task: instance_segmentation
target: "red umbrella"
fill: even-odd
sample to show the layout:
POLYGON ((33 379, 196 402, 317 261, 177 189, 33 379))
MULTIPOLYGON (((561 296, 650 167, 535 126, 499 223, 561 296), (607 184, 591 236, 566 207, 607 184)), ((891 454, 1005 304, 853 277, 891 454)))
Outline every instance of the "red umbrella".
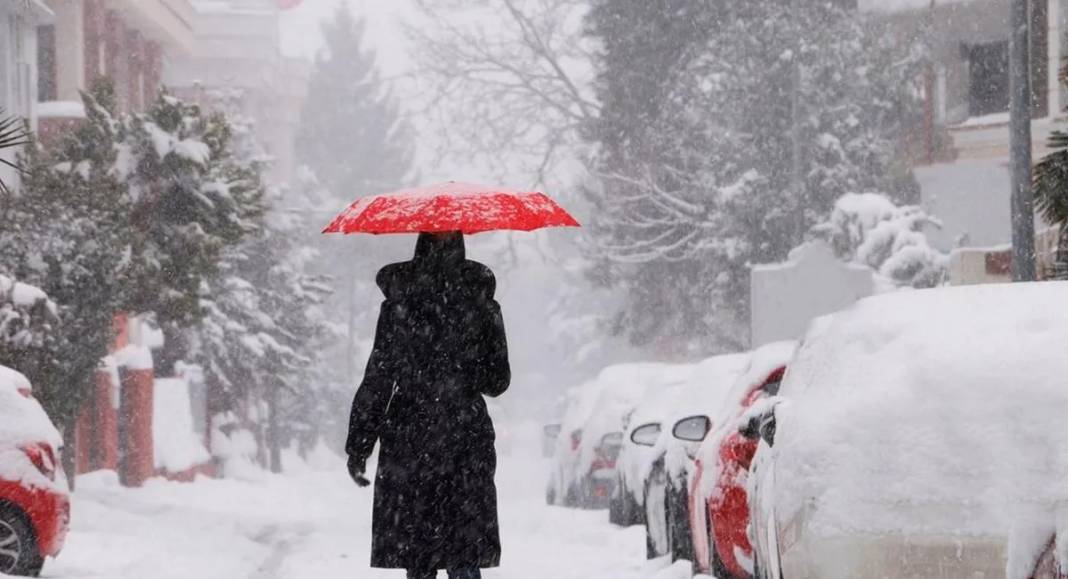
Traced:
POLYGON ((551 227, 579 227, 578 222, 550 198, 539 192, 522 192, 471 184, 451 182, 367 197, 358 200, 337 216, 323 233, 435 233, 457 231, 467 234, 496 230, 515 230, 528 231, 551 227))

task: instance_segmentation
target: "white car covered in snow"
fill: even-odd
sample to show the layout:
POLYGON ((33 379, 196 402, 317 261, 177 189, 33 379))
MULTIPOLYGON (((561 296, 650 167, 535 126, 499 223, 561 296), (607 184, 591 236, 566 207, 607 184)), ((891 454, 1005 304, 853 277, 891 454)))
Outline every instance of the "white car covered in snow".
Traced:
POLYGON ((635 363, 610 366, 602 370, 596 378, 568 392, 569 403, 562 422, 553 457, 546 497, 548 503, 574 507, 593 508, 607 508, 616 480, 616 462, 622 442, 625 418, 643 396, 647 390, 664 388, 669 384, 684 380, 689 371, 687 366, 653 363, 635 363))
POLYGON ((610 523, 622 526, 644 524, 644 487, 651 465, 655 460, 654 446, 659 437, 678 391, 687 383, 681 373, 677 382, 665 383, 663 388, 649 389, 626 418, 622 446, 616 465, 617 481, 609 507, 610 523), (635 437, 635 431, 641 428, 640 432, 635 437))
POLYGON ((1068 418, 1068 307, 1068 282, 978 286, 902 292, 865 299, 849 309, 814 323, 787 371, 779 396, 759 402, 747 413, 760 444, 749 480, 752 515, 751 535, 757 558, 756 577, 774 579, 955 578, 1050 579, 1057 576, 1053 559, 1068 567, 1068 418))
MULTIPOLYGON (((692 560, 692 541, 689 525, 689 482, 693 474, 694 458, 701 443, 712 427, 712 416, 718 416, 729 389, 748 365, 750 353, 715 356, 692 366, 686 384, 677 391, 670 404, 663 425, 648 454, 649 462, 643 466, 643 503, 647 542, 647 555, 650 559, 671 554, 672 560, 692 560)), ((635 439, 642 439, 639 425, 634 434, 635 439)))

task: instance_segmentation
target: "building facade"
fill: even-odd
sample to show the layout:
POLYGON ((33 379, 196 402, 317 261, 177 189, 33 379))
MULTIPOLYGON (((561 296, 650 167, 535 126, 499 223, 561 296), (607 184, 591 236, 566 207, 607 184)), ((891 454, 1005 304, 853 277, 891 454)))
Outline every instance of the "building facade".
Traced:
MULTIPOLYGON (((11 0, 0 4, 0 111, 5 116, 15 116, 26 120, 32 128, 36 128, 37 122, 36 108, 38 75, 37 60, 37 27, 51 25, 55 15, 48 6, 39 0, 11 0)), ((14 186, 18 181, 17 172, 5 165, 0 164, 0 178, 4 183, 14 186)), ((10 163, 15 159, 13 151, 6 151, 3 158, 10 163)))
MULTIPOLYGON (((921 202, 925 210, 943 223, 926 231, 932 245, 945 252, 956 252, 950 274, 952 283, 975 283, 984 279, 1005 280, 1002 255, 1011 241, 1009 156, 1009 81, 1008 70, 1010 26, 1008 5, 1002 0, 861 0, 859 7, 881 25, 881 33, 903 42, 926 45, 930 59, 924 93, 927 122, 921 135, 914 135, 917 165, 913 171, 921 187, 921 202), (977 272, 990 270, 987 278, 977 272)), ((1031 0, 1032 149, 1036 162, 1049 152, 1048 143, 1052 131, 1068 129, 1068 92, 1061 80, 1061 70, 1068 55, 1068 0, 1031 0)), ((1036 216, 1039 249, 1056 244, 1056 234, 1036 216)), ((1039 272, 1050 272, 1051 251, 1039 250, 1039 272)))
POLYGON ((300 114, 306 95, 310 68, 306 61, 282 56, 278 23, 283 9, 277 0, 193 0, 196 11, 194 49, 168 62, 164 83, 181 96, 211 107, 213 91, 225 90, 237 98, 244 113, 254 121, 257 140, 264 147, 268 162, 267 177, 269 182, 280 183, 291 181, 295 173, 294 141, 300 114))

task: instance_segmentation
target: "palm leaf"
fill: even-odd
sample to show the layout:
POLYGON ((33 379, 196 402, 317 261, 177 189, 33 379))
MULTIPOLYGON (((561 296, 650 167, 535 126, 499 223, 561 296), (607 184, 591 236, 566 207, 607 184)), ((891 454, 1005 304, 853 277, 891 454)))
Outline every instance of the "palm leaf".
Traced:
POLYGON ((1040 212, 1049 224, 1063 227, 1068 226, 1068 133, 1056 131, 1051 135, 1049 144, 1052 152, 1041 160, 1035 167, 1034 174, 1034 196, 1036 209, 1040 212))
MULTIPOLYGON (((7 115, 4 110, 0 108, 0 151, 20 147, 31 143, 31 138, 25 120, 17 116, 7 115)), ((0 158, 0 164, 8 166, 21 174, 22 170, 16 163, 0 158)), ((10 193, 8 185, 0 178, 0 192, 6 194, 10 193)))

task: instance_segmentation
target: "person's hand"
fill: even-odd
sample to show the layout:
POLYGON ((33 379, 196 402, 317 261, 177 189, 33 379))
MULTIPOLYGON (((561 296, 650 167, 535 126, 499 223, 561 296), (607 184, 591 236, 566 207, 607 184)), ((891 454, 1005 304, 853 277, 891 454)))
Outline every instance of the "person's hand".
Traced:
POLYGON ((365 471, 365 462, 350 455, 348 458, 348 470, 351 477, 359 487, 368 487, 371 483, 368 479, 364 477, 365 471))

